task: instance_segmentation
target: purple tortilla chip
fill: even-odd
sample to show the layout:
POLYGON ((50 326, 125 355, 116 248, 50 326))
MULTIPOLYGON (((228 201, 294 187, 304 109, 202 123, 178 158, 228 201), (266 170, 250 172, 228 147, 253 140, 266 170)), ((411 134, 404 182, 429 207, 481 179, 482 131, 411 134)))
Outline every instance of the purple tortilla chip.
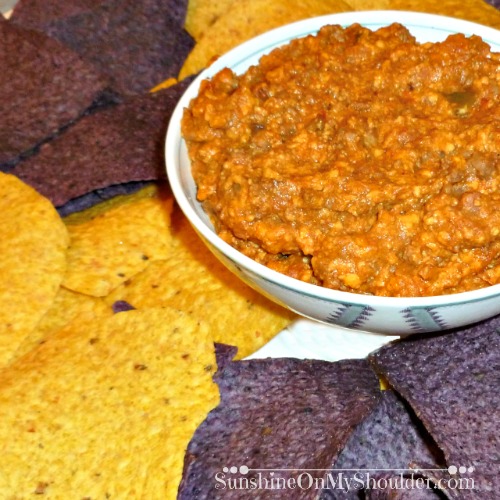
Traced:
POLYGON ((447 465, 458 469, 459 477, 455 475, 454 480, 462 479, 464 498, 495 499, 500 491, 500 438, 498 430, 500 423, 500 315, 492 319, 470 327, 439 335, 421 338, 413 337, 385 346, 370 356, 370 361, 376 370, 384 375, 395 389, 407 400, 445 455, 447 465), (471 478, 474 482, 474 490, 466 491, 471 485, 471 478))
POLYGON ((4 76, 0 81, 0 93, 2 97, 2 108, 0 124, 0 165, 8 166, 16 162, 21 155, 33 149, 36 145, 53 136, 64 127, 79 118, 94 102, 100 98, 108 83, 93 67, 83 62, 77 54, 65 46, 41 33, 31 30, 27 30, 13 24, 0 16, 0 70, 4 76))
POLYGON ((102 189, 98 189, 89 193, 73 199, 56 209, 61 217, 65 217, 73 213, 87 209, 109 199, 122 195, 126 195, 134 193, 153 183, 155 181, 139 181, 135 182, 131 182, 110 186, 102 189))
POLYGON ((27 28, 36 29, 43 31, 44 24, 52 20, 64 18, 91 10, 101 3, 95 0, 18 0, 14 8, 10 18, 15 23, 27 28))
POLYGON ((170 116, 178 100, 191 80, 187 80, 159 92, 132 97, 119 104, 99 110, 83 118, 49 143, 45 144, 38 153, 17 165, 11 172, 52 201, 55 206, 63 205, 72 199, 117 184, 165 178, 164 145, 166 130, 170 116))
POLYGON ((217 345, 217 362, 219 368, 214 378, 219 387, 221 398, 219 406, 212 411, 196 431, 188 447, 178 499, 239 498, 257 498, 258 492, 268 498, 316 498, 318 489, 290 489, 276 497, 269 491, 230 489, 230 481, 237 481, 245 486, 253 483, 263 487, 271 481, 281 485, 283 481, 300 481, 309 482, 309 478, 323 478, 333 463, 355 427, 372 411, 380 397, 379 382, 365 360, 346 360, 334 363, 315 360, 302 360, 287 358, 231 361, 234 351, 217 345))
MULTIPOLYGON (((10 19, 23 26, 43 31, 46 23, 58 19, 62 19, 90 11, 112 1, 80 0, 18 0, 14 8, 10 19)), ((187 13, 188 0, 166 0, 162 3, 167 6, 169 14, 178 24, 181 28, 184 25, 187 13)))
POLYGON ((433 484, 429 482, 426 478, 420 477, 414 477, 401 479, 399 475, 378 478, 377 488, 368 490, 363 498, 367 500, 437 500, 445 498, 441 496, 440 492, 433 489, 433 484))
MULTIPOLYGON (((97 69, 110 78, 114 90, 123 95, 139 94, 149 90, 168 78, 177 76, 187 56, 194 45, 194 39, 182 28, 187 6, 186 2, 158 0, 109 0, 94 5, 90 10, 86 8, 86 3, 75 5, 83 11, 75 14, 40 22, 36 28, 70 47, 81 55, 83 59, 94 64, 97 69)), ((37 21, 32 19, 28 25, 33 26, 37 21)))
MULTIPOLYGON (((354 431, 338 458, 332 471, 333 478, 338 478, 341 472, 351 486, 369 484, 370 479, 382 480, 393 476, 405 482, 413 476, 412 463, 429 464, 433 469, 444 465, 444 459, 441 452, 406 403, 390 390, 382 391, 382 397, 376 408, 354 431), (353 478, 359 478, 358 484, 353 478)), ((321 497, 324 500, 338 500, 359 499, 362 492, 358 489, 347 490, 345 482, 324 491, 321 497)))

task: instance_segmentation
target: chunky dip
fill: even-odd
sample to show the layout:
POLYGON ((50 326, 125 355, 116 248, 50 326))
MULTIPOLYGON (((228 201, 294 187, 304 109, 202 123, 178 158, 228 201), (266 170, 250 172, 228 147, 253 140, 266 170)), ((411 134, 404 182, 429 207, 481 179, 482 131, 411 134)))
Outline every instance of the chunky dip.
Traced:
POLYGON ((423 296, 456 293, 500 283, 500 56, 477 36, 451 35, 442 43, 418 43, 405 27, 395 24, 374 32, 360 26, 324 26, 317 35, 298 39, 268 54, 241 76, 226 68, 209 80, 202 81, 199 94, 185 111, 182 124, 200 200, 210 215, 219 235, 246 255, 275 270, 304 281, 338 290, 387 296, 423 296))

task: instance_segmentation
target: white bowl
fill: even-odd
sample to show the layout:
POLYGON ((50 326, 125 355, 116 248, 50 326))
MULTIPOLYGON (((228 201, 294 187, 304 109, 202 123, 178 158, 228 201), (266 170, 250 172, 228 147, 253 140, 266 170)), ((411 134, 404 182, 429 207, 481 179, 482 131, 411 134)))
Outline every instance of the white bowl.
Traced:
POLYGON ((238 74, 244 72, 249 66, 257 63, 261 56, 293 39, 315 33, 325 24, 338 24, 343 26, 358 23, 374 30, 395 22, 405 25, 418 41, 442 42, 449 34, 460 32, 466 35, 478 34, 496 51, 500 51, 500 31, 462 20, 428 14, 397 11, 370 11, 336 14, 309 19, 278 28, 255 38, 237 47, 221 57, 197 77, 180 100, 171 118, 166 140, 166 161, 168 178, 175 197, 180 207, 202 239, 217 257, 241 279, 268 297, 301 315, 322 322, 352 329, 400 335, 438 331, 463 326, 500 314, 500 285, 462 293, 432 297, 398 298, 371 296, 333 290, 302 282, 274 271, 246 257, 217 236, 209 219, 196 198, 196 187, 192 177, 186 146, 181 136, 180 124, 184 110, 197 94, 200 82, 225 67, 229 67, 238 74))

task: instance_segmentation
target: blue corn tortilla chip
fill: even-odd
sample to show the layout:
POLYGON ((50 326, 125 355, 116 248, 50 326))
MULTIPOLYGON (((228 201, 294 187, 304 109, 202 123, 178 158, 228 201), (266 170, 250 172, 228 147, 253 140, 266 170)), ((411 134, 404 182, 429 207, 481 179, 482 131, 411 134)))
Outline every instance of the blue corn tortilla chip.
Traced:
POLYGON ((500 462, 500 437, 498 431, 500 420, 500 316, 470 327, 439 335, 419 338, 414 336, 383 347, 368 358, 375 370, 384 375, 392 386, 411 406, 444 454, 452 478, 457 481, 461 479, 465 489, 473 484, 475 488, 463 493, 467 498, 496 499, 500 489, 500 478, 498 474, 500 462))
POLYGON ((61 217, 65 217, 73 213, 82 211, 92 207, 102 202, 121 195, 126 195, 134 193, 146 187, 155 181, 138 181, 136 182, 127 182, 96 190, 73 199, 61 206, 57 207, 57 211, 61 217))
POLYGON ((99 190, 124 183, 162 179, 166 178, 164 158, 164 140, 170 116, 178 100, 191 80, 186 80, 171 87, 157 92, 131 97, 118 104, 97 110, 91 114, 85 116, 54 139, 42 147, 38 153, 15 166, 11 172, 51 200, 56 207, 60 207, 69 201, 99 190))
MULTIPOLYGON (((67 18, 82 13, 91 11, 106 3, 110 3, 110 0, 98 2, 94 0, 18 0, 14 7, 11 17, 12 20, 21 25, 43 31, 45 24, 52 21, 67 18)), ((169 14, 180 26, 184 26, 187 13, 188 4, 187 0, 165 0, 162 4, 168 7, 169 14)))
MULTIPOLYGON (((265 480, 296 480, 304 469, 321 469, 304 473, 316 477, 323 478, 336 459, 353 430, 373 409, 379 401, 380 393, 378 380, 365 360, 346 360, 334 363, 324 361, 284 358, 231 361, 236 351, 230 348, 217 345, 218 371, 213 378, 219 387, 221 401, 196 431, 187 449, 183 476, 178 495, 178 499, 238 498, 255 498, 256 491, 232 490, 224 487, 224 482, 230 479, 264 484, 265 480), (257 469, 269 469, 262 472, 257 469)), ((313 488, 303 491, 299 488, 286 490, 286 498, 315 498, 318 492, 313 488)))
POLYGON ((366 500, 443 500, 449 497, 443 497, 440 492, 426 486, 424 478, 405 478, 404 487, 399 487, 401 482, 399 476, 390 476, 379 480, 380 487, 367 491, 362 498, 366 500))
MULTIPOLYGON (((358 484, 370 484, 370 481, 385 481, 392 477, 393 484, 406 484, 420 474, 411 470, 415 464, 426 464, 431 468, 444 467, 444 459, 442 453, 407 404, 393 390, 385 390, 378 405, 373 411, 353 432, 339 456, 332 471, 336 478, 341 473, 351 481, 352 489, 332 488, 323 490, 321 500, 358 500, 368 493, 363 489, 355 489, 354 477, 358 478, 358 484)), ((429 498, 439 498, 430 485, 429 498)))
POLYGON ((0 16, 0 71, 5 76, 0 79, 0 93, 2 97, 2 108, 0 124, 0 162, 1 170, 7 170, 23 156, 27 154, 39 144, 55 135, 63 128, 81 117, 94 102, 99 100, 106 91, 108 84, 107 80, 69 48, 39 32, 18 27, 0 16))
POLYGON ((70 7, 62 8, 61 14, 55 13, 53 18, 39 21, 24 8, 22 16, 13 14, 13 21, 38 29, 63 43, 77 52, 86 61, 93 64, 98 70, 110 78, 114 90, 123 95, 139 94, 147 91, 168 78, 177 77, 184 61, 194 45, 194 40, 183 28, 187 7, 187 1, 161 0, 108 0, 104 2, 94 2, 93 8, 88 8, 88 2, 81 3, 71 2, 70 7), (68 15, 72 8, 75 13, 68 15))
POLYGON ((61 19, 92 10, 98 3, 94 0, 18 0, 15 5, 10 18, 13 22, 27 28, 36 29, 43 31, 44 24, 56 19, 61 19))

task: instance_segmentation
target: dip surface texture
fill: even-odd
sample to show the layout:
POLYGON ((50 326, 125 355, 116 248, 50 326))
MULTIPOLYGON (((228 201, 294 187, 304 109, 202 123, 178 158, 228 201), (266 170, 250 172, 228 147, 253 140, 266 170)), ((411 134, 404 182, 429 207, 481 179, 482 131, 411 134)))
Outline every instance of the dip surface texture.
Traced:
POLYGON ((481 38, 452 35, 440 43, 418 43, 405 27, 395 24, 374 32, 362 27, 324 26, 317 35, 297 39, 265 56, 241 76, 226 68, 209 80, 202 81, 199 94, 185 111, 182 124, 200 200, 209 214, 219 235, 246 255, 275 270, 304 281, 339 290, 386 296, 422 296, 461 292, 500 283, 500 58, 481 38))

